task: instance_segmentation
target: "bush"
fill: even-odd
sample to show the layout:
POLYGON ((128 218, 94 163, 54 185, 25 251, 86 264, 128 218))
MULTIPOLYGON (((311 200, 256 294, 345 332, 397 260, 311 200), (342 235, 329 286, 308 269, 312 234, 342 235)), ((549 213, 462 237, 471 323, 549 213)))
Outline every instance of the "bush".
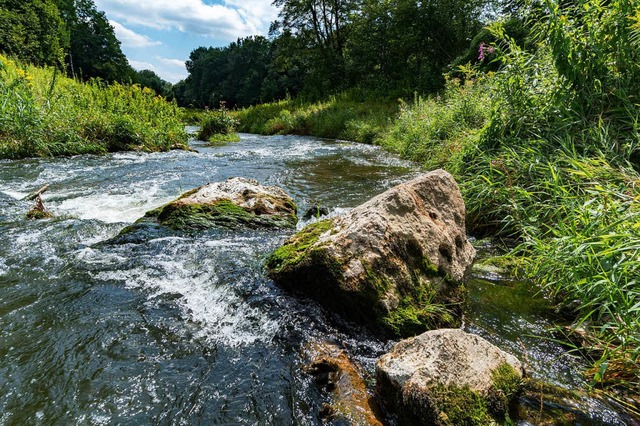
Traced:
POLYGON ((200 121, 200 130, 197 137, 201 140, 206 141, 213 135, 226 135, 235 132, 239 124, 237 119, 230 114, 226 109, 223 108, 219 110, 206 112, 202 117, 200 121))
POLYGON ((179 117, 179 111, 175 103, 169 103, 149 90, 137 86, 107 85, 99 81, 94 81, 84 84, 60 75, 53 69, 26 66, 0 55, 0 111, 0 158, 19 158, 40 156, 72 155, 85 153, 102 154, 109 151, 122 150, 163 151, 175 148, 186 148, 187 136, 179 117))

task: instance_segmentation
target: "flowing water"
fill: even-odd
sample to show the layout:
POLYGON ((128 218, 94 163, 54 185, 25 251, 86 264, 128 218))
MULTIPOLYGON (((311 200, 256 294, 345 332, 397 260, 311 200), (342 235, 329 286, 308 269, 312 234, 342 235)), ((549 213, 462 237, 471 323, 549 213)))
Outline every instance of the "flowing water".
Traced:
MULTIPOLYGON (((340 343, 371 374, 377 358, 395 342, 381 341, 354 326, 342 323, 312 303, 286 294, 264 276, 262 260, 289 235, 290 231, 247 231, 211 230, 192 234, 157 230, 126 241, 113 240, 120 230, 150 210, 195 187, 237 175, 284 188, 302 208, 320 204, 336 215, 417 174, 418 169, 370 146, 299 137, 242 135, 242 142, 213 148, 197 141, 191 143, 198 152, 132 153, 0 162, 0 425, 49 424, 262 424, 266 425, 319 424, 318 412, 327 398, 301 370, 303 345, 318 339, 340 343), (43 198, 56 219, 41 221, 24 219, 31 203, 21 200, 30 192, 48 183, 50 188, 43 198)), ((558 345, 532 336, 545 335, 550 320, 545 303, 526 286, 485 270, 476 272, 471 286, 471 302, 465 328, 484 336, 505 349, 526 358, 533 375, 567 388, 578 388, 584 385, 573 360, 558 345)), ((584 423, 624 424, 626 418, 605 404, 588 397, 572 408, 584 423)), ((539 403, 523 398, 520 405, 539 403)))

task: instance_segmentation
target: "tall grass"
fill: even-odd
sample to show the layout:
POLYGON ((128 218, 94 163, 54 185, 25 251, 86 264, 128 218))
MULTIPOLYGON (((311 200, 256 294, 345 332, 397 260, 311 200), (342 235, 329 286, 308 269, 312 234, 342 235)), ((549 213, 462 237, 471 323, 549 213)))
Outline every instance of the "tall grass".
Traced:
POLYGON ((497 49, 508 52, 500 57, 505 67, 493 79, 490 118, 476 145, 465 154, 460 181, 467 202, 470 225, 479 233, 516 238, 520 244, 512 254, 519 257, 526 273, 560 304, 571 308, 575 326, 591 332, 590 355, 596 355, 591 373, 595 382, 626 388, 640 394, 640 283, 637 276, 640 270, 640 182, 638 157, 640 112, 637 95, 640 79, 638 35, 638 1, 612 1, 606 7, 595 1, 584 0, 564 5, 548 0, 536 25, 539 45, 535 51, 524 51, 502 33, 499 24, 492 29, 502 40, 497 49))
POLYGON ((393 123, 375 142, 392 152, 421 163, 428 168, 446 167, 455 174, 460 168, 462 159, 468 147, 474 145, 489 117, 488 105, 490 98, 488 92, 492 75, 486 76, 478 75, 473 78, 470 74, 464 83, 457 79, 448 80, 445 89, 441 94, 425 98, 416 96, 411 104, 400 100, 400 111, 393 123))
POLYGON ((112 151, 130 150, 163 151, 175 148, 185 148, 187 139, 177 106, 166 101, 149 90, 137 86, 107 85, 96 81, 84 84, 58 74, 56 70, 24 65, 0 55, 0 158, 21 158, 25 157, 69 155, 88 153, 100 154, 112 151))
POLYGON ((302 100, 293 100, 289 99, 267 104, 250 107, 234 113, 240 122, 239 131, 262 134, 287 134, 310 135, 321 137, 342 139, 365 143, 371 143, 382 134, 391 123, 390 117, 394 116, 397 110, 397 102, 384 99, 368 99, 359 92, 352 91, 333 96, 324 101, 316 102, 306 102, 302 100))

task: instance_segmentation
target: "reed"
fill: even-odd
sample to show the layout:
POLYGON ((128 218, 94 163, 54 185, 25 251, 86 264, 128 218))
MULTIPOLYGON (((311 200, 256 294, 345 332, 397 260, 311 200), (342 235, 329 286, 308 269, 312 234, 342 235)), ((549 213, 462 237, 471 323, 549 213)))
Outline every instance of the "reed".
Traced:
POLYGON ((128 86, 117 84, 108 85, 98 81, 82 83, 65 77, 52 68, 40 68, 20 63, 0 54, 0 148, 0 158, 15 158, 85 154, 102 154, 108 152, 125 150, 162 151, 177 148, 186 148, 187 139, 177 106, 164 100, 149 89, 144 89, 136 85, 128 86))

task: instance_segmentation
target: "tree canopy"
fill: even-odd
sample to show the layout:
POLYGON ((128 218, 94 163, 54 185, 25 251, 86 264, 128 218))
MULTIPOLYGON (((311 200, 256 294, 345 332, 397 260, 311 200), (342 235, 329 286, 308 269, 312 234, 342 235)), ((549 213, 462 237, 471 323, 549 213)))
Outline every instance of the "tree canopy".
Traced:
POLYGON ((93 0, 0 0, 0 50, 21 60, 38 65, 46 65, 64 68, 70 76, 75 76, 83 79, 98 78, 108 81, 131 82, 135 77, 135 71, 130 67, 112 27, 103 12, 97 10, 93 0))
POLYGON ((201 47, 193 51, 187 64, 188 78, 176 87, 176 97, 182 105, 218 107, 223 101, 227 106, 243 106, 280 99, 290 95, 301 95, 315 100, 343 90, 358 87, 387 96, 410 96, 415 92, 425 93, 437 90, 444 84, 443 71, 455 58, 467 52, 471 40, 483 27, 482 17, 489 0, 299 0, 274 0, 273 4, 280 8, 279 19, 272 24, 269 38, 256 36, 240 39, 226 47, 218 48, 201 47))

